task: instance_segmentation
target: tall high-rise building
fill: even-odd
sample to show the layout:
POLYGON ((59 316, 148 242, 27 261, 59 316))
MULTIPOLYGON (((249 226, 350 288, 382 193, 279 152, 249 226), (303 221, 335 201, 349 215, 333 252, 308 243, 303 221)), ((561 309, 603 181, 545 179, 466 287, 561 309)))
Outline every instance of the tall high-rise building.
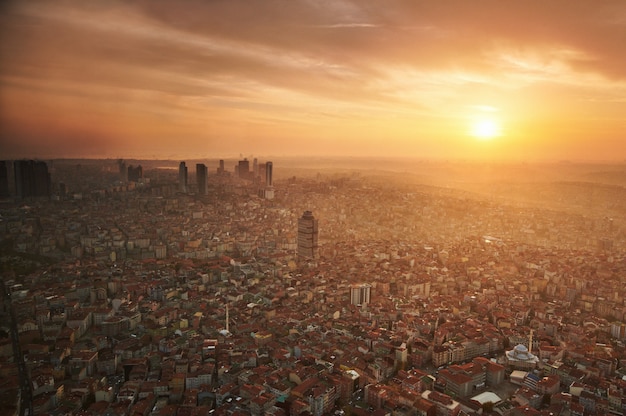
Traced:
POLYGON ((128 172, 126 163, 121 159, 118 160, 118 165, 120 177, 120 181, 123 182, 127 182, 128 180, 128 172))
POLYGON ((24 160, 14 161, 15 185, 17 196, 21 198, 38 197, 50 197, 51 193, 51 180, 46 163, 42 161, 24 160))
POLYGON ((249 160, 245 159, 238 162, 238 174, 239 178, 245 179, 249 179, 250 175, 249 160))
POLYGON ((223 159, 220 159, 219 162, 219 167, 217 171, 218 175, 223 175, 225 172, 225 164, 223 159))
POLYGON ((188 169, 185 162, 181 161, 179 165, 179 172, 178 179, 179 187, 179 191, 183 193, 186 193, 188 188, 188 169))
POLYGON ((143 169, 141 165, 139 165, 136 167, 132 166, 134 165, 129 165, 127 169, 128 174, 127 175, 127 180, 130 182, 139 182, 139 179, 143 178, 143 169))
POLYGON ((205 164, 196 164, 196 180, 198 188, 198 195, 208 195, 208 170, 205 164))
POLYGON ((263 175, 262 179, 265 184, 263 191, 263 198, 270 200, 274 199, 273 176, 273 164, 270 160, 266 163, 261 165, 264 167, 259 171, 263 171, 263 175))
POLYGON ((266 163, 265 176, 265 180, 266 186, 271 187, 273 186, 273 162, 269 161, 267 162, 266 163))
POLYGON ((318 220, 314 218, 312 212, 307 210, 303 214, 298 220, 297 253, 298 257, 312 259, 316 259, 318 255, 318 220))
POLYGON ((351 286, 350 293, 350 303, 357 306, 362 305, 369 304, 371 300, 371 284, 356 284, 351 286))
POLYGON ((4 198, 9 196, 8 173, 8 169, 6 161, 0 161, 0 198, 4 198))
POLYGON ((258 160, 259 159, 255 158, 253 160, 253 174, 255 178, 255 180, 259 173, 258 166, 258 160))

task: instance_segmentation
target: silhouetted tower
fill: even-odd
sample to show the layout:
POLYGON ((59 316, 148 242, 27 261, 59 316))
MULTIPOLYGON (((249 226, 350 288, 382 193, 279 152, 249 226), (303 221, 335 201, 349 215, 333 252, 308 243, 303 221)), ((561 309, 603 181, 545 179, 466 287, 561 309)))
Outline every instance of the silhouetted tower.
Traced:
POLYGON ((136 167, 129 165, 127 169, 127 180, 131 182, 139 182, 139 179, 143 178, 143 169, 141 165, 139 165, 136 167))
POLYGON ((298 219, 298 230, 297 251, 298 257, 308 259, 316 259, 318 255, 318 220, 314 218, 311 211, 305 211, 300 219, 298 219))
POLYGON ((265 183, 264 189, 262 191, 264 198, 270 200, 274 199, 273 176, 273 162, 268 162, 262 165, 262 170, 260 167, 260 171, 262 171, 264 176, 262 178, 265 183))
POLYGON ((225 172, 224 160, 222 159, 220 159, 219 162, 218 175, 223 175, 225 172))
POLYGON ((273 185, 273 162, 269 161, 267 163, 266 161, 265 172, 265 182, 267 187, 272 187, 273 185))
POLYGON ((129 181, 128 180, 128 172, 126 163, 121 159, 119 159, 118 162, 119 173, 120 177, 120 181, 125 182, 129 181))
POLYGON ((249 160, 245 159, 238 162, 238 174, 239 178, 245 179, 249 179, 250 173, 249 164, 249 160))
POLYGON ((47 165, 44 161, 22 160, 14 162, 15 183, 16 193, 19 198, 42 197, 50 197, 51 191, 51 180, 47 165))
POLYGON ((188 169, 185 162, 181 161, 179 165, 179 174, 178 178, 179 186, 179 191, 183 193, 186 193, 188 188, 188 169))
POLYGON ((208 171, 207 167, 203 164, 196 164, 196 180, 198 188, 198 195, 208 195, 208 171))
POLYGON ((0 161, 0 198, 5 198, 9 196, 8 173, 8 167, 6 162, 4 161, 0 161))

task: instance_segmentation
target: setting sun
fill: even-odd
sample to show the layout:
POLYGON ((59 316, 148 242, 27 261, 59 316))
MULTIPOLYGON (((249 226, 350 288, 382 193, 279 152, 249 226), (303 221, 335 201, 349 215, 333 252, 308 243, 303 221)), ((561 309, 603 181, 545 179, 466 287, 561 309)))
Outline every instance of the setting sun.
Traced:
POLYGON ((566 2, 489 2, 488 6, 468 2, 341 0, 288 2, 235 0, 226 2, 198 1, 180 6, 175 2, 135 2, 113 0, 84 2, 50 1, 5 1, 10 7, 0 7, 0 150, 3 159, 91 158, 186 159, 239 155, 404 156, 412 153, 428 159, 480 158, 513 159, 624 161, 624 98, 626 94, 626 59, 618 40, 624 37, 624 0, 566 2), (543 30, 528 30, 527 20, 543 30))
POLYGON ((495 121, 491 119, 482 119, 474 122, 471 127, 471 132, 472 136, 482 140, 490 140, 496 137, 500 136, 501 132, 500 125, 495 121))

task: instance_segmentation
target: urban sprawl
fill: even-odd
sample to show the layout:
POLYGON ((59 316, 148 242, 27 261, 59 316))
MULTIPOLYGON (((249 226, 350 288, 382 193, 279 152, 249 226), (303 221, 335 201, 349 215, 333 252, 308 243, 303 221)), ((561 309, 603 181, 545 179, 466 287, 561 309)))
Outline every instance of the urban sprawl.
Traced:
POLYGON ((277 162, 244 160, 200 163, 108 160, 3 161, 0 167, 0 252, 4 293, 0 314, 0 414, 145 416, 246 415, 340 415, 455 416, 459 415, 544 416, 622 415, 626 413, 626 236, 624 187, 579 182, 544 182, 533 187, 534 204, 500 196, 524 191, 514 184, 500 186, 490 194, 421 182, 407 173, 344 169, 289 173, 277 162), (540 201, 556 196, 556 204, 549 208, 540 201))

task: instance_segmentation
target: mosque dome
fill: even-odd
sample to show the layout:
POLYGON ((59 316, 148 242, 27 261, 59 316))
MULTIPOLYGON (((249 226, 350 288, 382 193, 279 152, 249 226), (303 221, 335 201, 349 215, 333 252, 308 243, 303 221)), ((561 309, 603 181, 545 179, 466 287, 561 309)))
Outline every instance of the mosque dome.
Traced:
POLYGON ((537 356, 531 353, 526 346, 522 344, 518 344, 511 350, 506 352, 506 357, 509 364, 518 367, 531 367, 535 365, 539 361, 537 356))

